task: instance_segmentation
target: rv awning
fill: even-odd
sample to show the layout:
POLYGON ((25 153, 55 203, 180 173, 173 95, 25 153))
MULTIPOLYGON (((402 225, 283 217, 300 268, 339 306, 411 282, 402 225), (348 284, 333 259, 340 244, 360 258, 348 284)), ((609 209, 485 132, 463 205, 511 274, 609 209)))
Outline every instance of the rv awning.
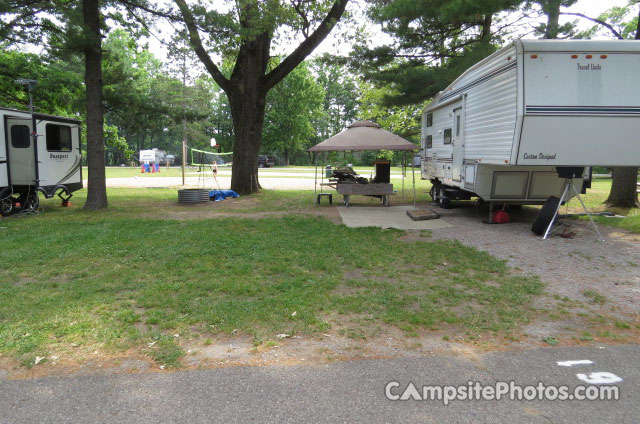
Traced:
POLYGON ((399 150, 403 151, 418 150, 418 146, 392 133, 382 129, 378 124, 365 120, 352 123, 344 130, 307 150, 311 152, 342 151, 384 150, 399 150))

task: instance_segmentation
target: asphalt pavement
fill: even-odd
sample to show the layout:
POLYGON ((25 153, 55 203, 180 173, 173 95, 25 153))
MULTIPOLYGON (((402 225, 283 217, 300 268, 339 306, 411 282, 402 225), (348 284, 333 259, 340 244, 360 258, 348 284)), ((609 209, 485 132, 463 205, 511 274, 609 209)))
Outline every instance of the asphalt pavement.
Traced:
MULTIPOLYGON (((536 349, 517 352, 497 352, 480 355, 444 356, 429 356, 421 358, 348 361, 322 365, 242 367, 177 372, 48 378, 16 381, 0 380, 0 422, 5 423, 200 423, 223 422, 323 423, 490 422, 521 422, 640 423, 640 371, 637 360, 640 350, 638 345, 602 346, 536 349), (546 388, 567 385, 570 394, 578 384, 593 391, 605 386, 619 390, 619 400, 510 400, 507 393, 501 400, 452 400, 446 407, 441 400, 424 400, 424 385, 466 386, 470 393, 477 384, 504 388, 509 382, 522 387, 543 384, 546 388)), ((524 388, 522 393, 532 395, 534 391, 524 388)))

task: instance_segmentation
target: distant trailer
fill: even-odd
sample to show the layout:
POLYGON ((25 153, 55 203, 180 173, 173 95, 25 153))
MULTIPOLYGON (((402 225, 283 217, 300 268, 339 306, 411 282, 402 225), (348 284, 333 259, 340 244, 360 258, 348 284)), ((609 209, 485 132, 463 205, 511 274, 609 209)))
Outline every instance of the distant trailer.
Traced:
POLYGON ((640 41, 542 40, 517 40, 473 66, 433 99, 422 113, 422 178, 433 182, 432 198, 444 207, 448 207, 452 199, 467 199, 477 197, 488 202, 504 204, 541 204, 554 195, 560 198, 568 180, 573 186, 565 200, 576 193, 590 187, 590 166, 639 166, 640 160, 640 41))
POLYGON ((39 114, 32 115, 28 112, 4 108, 0 108, 0 183, 0 212, 4 216, 12 214, 17 204, 23 209, 36 209, 39 203, 38 192, 42 193, 46 198, 51 198, 57 193, 64 201, 68 201, 74 191, 83 188, 82 171, 82 159, 80 143, 80 121, 68 118, 39 114), (33 132, 34 127, 36 136, 34 141, 33 132))

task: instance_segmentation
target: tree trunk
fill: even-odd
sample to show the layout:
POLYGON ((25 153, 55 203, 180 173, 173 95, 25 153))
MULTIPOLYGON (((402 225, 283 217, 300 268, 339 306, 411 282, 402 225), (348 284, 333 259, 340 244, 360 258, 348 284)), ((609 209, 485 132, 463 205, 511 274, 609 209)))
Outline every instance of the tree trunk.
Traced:
POLYGON ((484 16, 482 27, 481 37, 481 41, 486 42, 490 42, 491 40, 492 32, 491 34, 492 18, 492 14, 488 14, 484 16))
POLYGON ((611 190, 608 198, 606 202, 610 206, 627 208, 638 206, 637 186, 638 176, 638 167, 615 167, 612 171, 613 178, 611 190))
POLYGON ((285 165, 288 166, 289 166, 289 149, 285 149, 284 152, 284 157, 285 165))
POLYGON ((104 126, 102 99, 102 71, 101 67, 102 59, 100 24, 100 0, 83 0, 82 4, 85 29, 87 31, 86 44, 84 48, 85 67, 86 108, 88 184, 87 198, 83 209, 94 210, 103 209, 107 207, 104 137, 103 124, 104 126))
POLYGON ((261 146, 264 121, 267 90, 264 86, 263 78, 269 57, 269 48, 271 40, 267 34, 261 34, 254 39, 246 42, 241 46, 231 80, 232 85, 227 94, 231 109, 235 135, 235 140, 233 148, 233 159, 231 185, 231 189, 240 194, 253 194, 261 188, 258 179, 258 157, 261 146))
POLYGON ((547 16, 547 22, 545 30, 544 39, 556 39, 558 35, 559 29, 559 21, 561 0, 545 0, 540 2, 541 5, 544 12, 547 16))
POLYGON ((245 90, 241 94, 231 97, 230 101, 233 112, 235 139, 233 150, 233 157, 231 189, 240 194, 249 194, 254 193, 260 189, 258 178, 258 157, 262 141, 262 132, 263 128, 266 96, 260 94, 254 90, 245 90))

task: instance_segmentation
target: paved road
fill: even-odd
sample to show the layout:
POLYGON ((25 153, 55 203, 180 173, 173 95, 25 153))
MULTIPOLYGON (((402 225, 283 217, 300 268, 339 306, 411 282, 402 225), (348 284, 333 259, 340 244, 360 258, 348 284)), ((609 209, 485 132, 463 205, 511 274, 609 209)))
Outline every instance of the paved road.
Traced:
POLYGON ((381 423, 386 422, 528 422, 640 423, 640 373, 637 360, 640 346, 597 347, 551 348, 519 352, 502 352, 470 357, 439 356, 410 359, 352 361, 319 366, 241 367, 176 373, 53 378, 24 381, 0 381, 0 422, 7 423, 61 422, 70 423, 101 422, 155 423, 256 422, 324 423, 351 422, 381 423), (582 374, 593 379, 598 371, 600 378, 623 378, 616 385, 620 391, 620 401, 454 401, 446 407, 441 402, 416 400, 392 401, 385 398, 385 386, 392 380, 400 384, 390 392, 398 396, 411 381, 418 387, 429 384, 464 385, 470 380, 490 383, 513 380, 520 385, 534 385, 538 383, 575 386, 582 383, 575 375, 582 374), (588 360, 592 363, 561 367, 557 361, 588 360))

